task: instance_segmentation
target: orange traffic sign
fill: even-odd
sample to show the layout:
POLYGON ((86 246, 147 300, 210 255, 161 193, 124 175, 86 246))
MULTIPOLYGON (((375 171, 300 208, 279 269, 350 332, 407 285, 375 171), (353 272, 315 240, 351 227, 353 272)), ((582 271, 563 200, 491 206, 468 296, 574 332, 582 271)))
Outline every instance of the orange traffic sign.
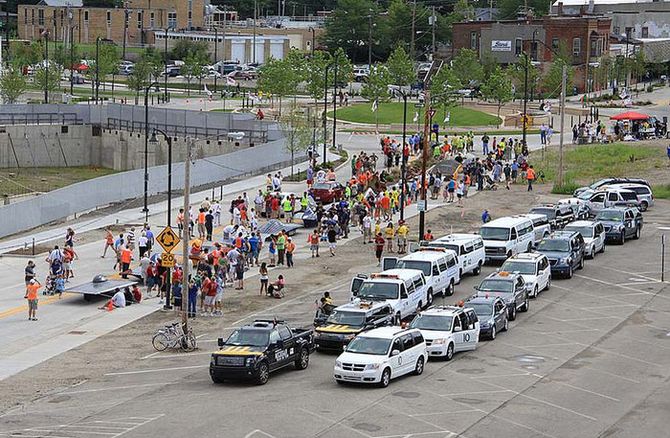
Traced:
POLYGON ((166 227, 157 235, 156 240, 161 247, 169 254, 180 242, 180 238, 174 231, 170 226, 166 227))

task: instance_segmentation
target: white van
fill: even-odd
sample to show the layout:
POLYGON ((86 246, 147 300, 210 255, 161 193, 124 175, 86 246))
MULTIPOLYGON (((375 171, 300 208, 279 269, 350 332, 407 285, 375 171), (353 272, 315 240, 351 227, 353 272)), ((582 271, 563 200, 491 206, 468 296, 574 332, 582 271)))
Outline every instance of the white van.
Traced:
POLYGON ((486 261, 503 261, 514 255, 525 252, 530 252, 533 248, 535 238, 533 222, 529 219, 524 217, 514 216, 516 217, 503 217, 484 224, 480 229, 479 233, 484 242, 486 257, 486 261))
POLYGON ((648 185, 643 184, 627 183, 620 184, 616 184, 609 186, 615 188, 619 188, 629 190, 635 192, 640 202, 639 209, 644 212, 650 207, 654 206, 654 198, 653 193, 651 189, 648 185))
POLYGON ((537 245, 543 238, 548 237, 552 230, 550 222, 545 214, 535 213, 530 213, 526 214, 518 215, 532 220, 534 228, 534 245, 537 245))
POLYGON ((394 257, 385 257, 382 261, 382 266, 385 271, 396 268, 399 269, 415 269, 423 272, 428 288, 426 306, 432 305, 433 296, 440 293, 444 296, 451 296, 454 292, 454 285, 460 282, 458 258, 453 250, 439 248, 423 247, 413 253, 400 258, 394 257))
POLYGON ((420 246, 443 248, 455 251, 458 257, 459 269, 459 282, 465 273, 471 273, 476 276, 480 274, 481 268, 485 262, 486 256, 482 237, 476 234, 458 233, 454 233, 444 236, 432 241, 422 241, 420 246))
POLYGON ((392 306, 394 313, 394 323, 400 325, 402 319, 416 313, 426 306, 428 298, 426 281, 422 271, 411 269, 393 269, 372 275, 358 274, 352 281, 351 286, 352 298, 370 301, 386 301, 392 306))

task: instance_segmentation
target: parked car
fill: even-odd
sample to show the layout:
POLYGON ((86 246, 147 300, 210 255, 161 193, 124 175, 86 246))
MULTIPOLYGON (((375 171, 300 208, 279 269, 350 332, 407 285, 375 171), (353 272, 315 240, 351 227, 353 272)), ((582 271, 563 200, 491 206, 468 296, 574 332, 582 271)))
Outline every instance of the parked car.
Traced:
POLYGON ((544 214, 547 218, 551 226, 552 230, 561 229, 568 223, 574 220, 574 214, 572 208, 566 205, 556 204, 544 204, 531 208, 529 213, 534 214, 544 214))
POLYGON ((454 233, 431 241, 420 241, 420 247, 429 247, 442 248, 454 251, 456 253, 459 269, 459 280, 468 272, 475 276, 480 274, 481 268, 485 262, 486 256, 482 237, 476 234, 454 233))
POLYGON ((466 351, 475 350, 479 340, 480 326, 478 318, 473 309, 451 306, 434 306, 422 312, 414 318, 409 327, 420 330, 426 342, 428 355, 432 357, 440 357, 450 361, 453 357, 454 353, 466 351))
POLYGON ((475 312, 480 322, 480 339, 484 337, 494 340, 499 332, 508 330, 509 324, 508 313, 506 305, 502 298, 495 296, 473 296, 465 302, 464 307, 473 309, 475 312))
POLYGON ((529 252, 533 249, 535 239, 533 223, 529 218, 517 216, 513 217, 501 217, 485 224, 480 228, 479 233, 484 241, 486 257, 486 261, 502 261, 516 254, 524 252, 529 252))
POLYGON ((630 238, 639 239, 643 225, 643 218, 641 212, 636 208, 609 208, 600 211, 596 216, 595 220, 600 221, 604 226, 606 234, 606 239, 616 241, 623 245, 626 239, 630 238))
POLYGON ((605 252, 606 234, 604 226, 600 221, 577 221, 570 224, 564 228, 564 231, 575 231, 581 234, 585 243, 585 255, 590 258, 594 258, 597 253, 605 252))
POLYGON ((586 202, 588 205, 591 217, 597 215, 601 210, 616 207, 639 207, 641 203, 635 191, 613 187, 615 188, 609 188, 599 189, 596 191, 589 190, 581 193, 578 198, 586 202))
POLYGON ((584 240, 579 232, 571 231, 558 231, 542 240, 538 246, 537 251, 547 256, 550 262, 552 274, 563 275, 568 278, 572 278, 575 269, 582 269, 584 266, 584 259, 585 245, 584 240))
POLYGON ((630 190, 635 192, 640 202, 639 206, 640 210, 644 212, 650 207, 654 206, 654 198, 652 190, 648 185, 635 183, 624 183, 620 184, 612 185, 612 187, 620 188, 630 190))
POLYGON ((551 286, 551 272, 549 260, 544 254, 535 252, 519 254, 508 259, 502 265, 501 270, 505 271, 518 273, 523 276, 527 288, 531 297, 536 298, 541 291, 548 290, 551 286))
POLYGON ((382 301, 368 301, 354 300, 354 301, 337 307, 324 319, 315 319, 315 344, 317 350, 330 350, 341 351, 355 336, 364 331, 383 326, 392 325, 393 315, 393 309, 389 304, 382 301))
POLYGON ((597 181, 588 186, 577 188, 573 194, 576 198, 581 193, 587 190, 596 190, 604 186, 617 184, 628 183, 640 184, 650 186, 649 182, 643 179, 639 178, 621 178, 614 177, 610 178, 605 178, 597 181))
POLYGON ((517 311, 527 312, 529 308, 529 299, 528 292, 525 281, 522 275, 518 273, 503 271, 491 273, 475 288, 478 297, 499 297, 504 301, 508 314, 509 320, 516 320, 517 311))

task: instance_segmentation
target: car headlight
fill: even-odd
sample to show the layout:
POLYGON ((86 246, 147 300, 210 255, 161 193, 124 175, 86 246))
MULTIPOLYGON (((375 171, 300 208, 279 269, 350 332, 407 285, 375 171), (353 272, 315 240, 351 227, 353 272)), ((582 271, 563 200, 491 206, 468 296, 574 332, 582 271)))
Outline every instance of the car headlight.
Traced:
POLYGON ((619 224, 617 227, 618 230, 621 231, 625 229, 623 228, 625 228, 623 224, 619 224))
POLYGON ((216 365, 216 360, 215 356, 211 356, 210 364, 212 365, 216 365))
POLYGON ((335 367, 340 368, 342 368, 342 362, 338 360, 336 360, 335 365, 335 367))
POLYGON ((494 324, 493 319, 489 319, 491 320, 486 320, 481 322, 481 327, 484 328, 488 328, 494 324))
POLYGON ((371 364, 367 364, 365 368, 367 370, 375 370, 379 369, 380 365, 381 364, 375 363, 371 364))
POLYGON ((348 335, 344 335, 343 339, 346 341, 350 341, 355 338, 356 334, 346 334, 348 335))
POLYGON ((314 334, 315 339, 316 338, 320 338, 322 335, 322 333, 318 331, 317 330, 314 334))
POLYGON ((253 357, 248 357, 250 358, 246 358, 246 362, 245 360, 246 366, 250 366, 254 364, 255 360, 255 358, 253 357))
POLYGON ((441 338, 433 340, 433 344, 445 344, 447 340, 444 338, 441 338))

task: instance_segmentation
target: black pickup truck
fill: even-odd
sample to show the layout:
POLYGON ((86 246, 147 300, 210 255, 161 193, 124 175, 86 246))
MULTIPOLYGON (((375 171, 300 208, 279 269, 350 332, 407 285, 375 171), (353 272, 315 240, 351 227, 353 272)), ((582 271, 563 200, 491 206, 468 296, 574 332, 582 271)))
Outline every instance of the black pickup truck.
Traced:
POLYGON ((313 331, 309 329, 302 329, 290 328, 283 321, 265 320, 256 320, 251 324, 243 326, 234 331, 227 340, 218 339, 219 350, 212 354, 210 364, 210 375, 213 383, 222 383, 226 380, 243 379, 251 379, 260 385, 267 383, 270 373, 292 364, 299 370, 307 369, 309 362, 309 356, 314 350, 313 331))

